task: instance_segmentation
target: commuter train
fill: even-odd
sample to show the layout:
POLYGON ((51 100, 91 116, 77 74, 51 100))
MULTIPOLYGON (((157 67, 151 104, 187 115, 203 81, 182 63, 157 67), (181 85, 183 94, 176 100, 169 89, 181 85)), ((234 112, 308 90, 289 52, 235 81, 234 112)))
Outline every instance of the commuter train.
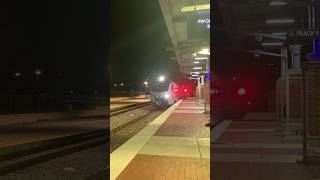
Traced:
POLYGON ((159 76, 158 79, 150 83, 150 96, 152 105, 159 107, 163 107, 174 104, 177 101, 184 98, 191 96, 193 96, 192 91, 193 93, 192 88, 186 80, 177 78, 175 80, 169 79, 170 78, 167 79, 163 76, 159 76))
POLYGON ((152 105, 155 106, 162 107, 174 104, 177 100, 178 101, 181 97, 179 93, 179 86, 177 83, 169 81, 163 81, 165 82, 160 82, 154 83, 151 87, 150 96, 152 105))

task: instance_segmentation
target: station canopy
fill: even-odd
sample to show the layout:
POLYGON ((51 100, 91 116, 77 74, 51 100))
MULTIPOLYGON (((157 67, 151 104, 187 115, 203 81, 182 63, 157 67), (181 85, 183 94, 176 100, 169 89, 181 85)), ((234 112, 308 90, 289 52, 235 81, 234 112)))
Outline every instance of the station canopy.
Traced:
POLYGON ((210 0, 159 0, 162 12, 169 32, 172 43, 172 46, 167 49, 174 51, 176 56, 172 58, 178 62, 180 70, 183 74, 190 75, 190 77, 192 72, 198 73, 206 73, 208 65, 210 52, 210 0))

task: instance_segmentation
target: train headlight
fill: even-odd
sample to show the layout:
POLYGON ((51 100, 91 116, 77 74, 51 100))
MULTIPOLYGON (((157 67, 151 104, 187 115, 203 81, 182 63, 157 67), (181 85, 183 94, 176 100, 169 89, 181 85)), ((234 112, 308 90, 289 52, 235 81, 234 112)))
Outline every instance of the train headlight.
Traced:
POLYGON ((168 93, 167 92, 164 96, 165 99, 168 99, 170 97, 168 93))

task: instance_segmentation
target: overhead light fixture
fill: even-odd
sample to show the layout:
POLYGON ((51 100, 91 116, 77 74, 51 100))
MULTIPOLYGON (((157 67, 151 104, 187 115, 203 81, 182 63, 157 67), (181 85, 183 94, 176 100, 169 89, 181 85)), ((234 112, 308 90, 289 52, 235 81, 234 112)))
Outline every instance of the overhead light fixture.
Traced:
POLYGON ((207 57, 197 57, 193 59, 200 60, 205 60, 209 58, 207 57))
POLYGON ((203 68, 201 67, 193 67, 194 70, 201 70, 203 68))
POLYGON ((193 77, 198 77, 198 75, 194 74, 190 75, 193 77))
POLYGON ((191 72, 191 74, 200 74, 200 72, 191 72))
POLYGON ((200 5, 190 6, 185 6, 181 8, 181 12, 183 13, 188 12, 201 11, 206 10, 210 10, 210 4, 198 4, 200 5))
POLYGON ((287 34, 287 32, 275 32, 273 33, 272 34, 272 35, 279 36, 286 36, 287 34))
POLYGON ((284 45, 283 42, 265 42, 261 44, 263 45, 261 46, 283 46, 284 45))
POLYGON ((200 62, 199 61, 195 61, 194 64, 199 64, 200 62))
POLYGON ((270 6, 281 6, 289 4, 288 3, 284 1, 271 1, 270 4, 270 6))
POLYGON ((202 50, 198 52, 198 54, 209 55, 210 55, 210 50, 211 49, 206 48, 202 49, 202 50))
POLYGON ((295 21, 295 19, 269 19, 264 22, 267 24, 288 24, 296 22, 295 21))

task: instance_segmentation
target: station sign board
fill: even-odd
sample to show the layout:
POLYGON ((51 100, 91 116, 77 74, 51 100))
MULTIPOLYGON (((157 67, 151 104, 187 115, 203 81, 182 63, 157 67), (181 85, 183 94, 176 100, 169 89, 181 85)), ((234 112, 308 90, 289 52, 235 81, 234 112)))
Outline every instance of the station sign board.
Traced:
POLYGON ((291 41, 306 41, 311 40, 317 37, 320 37, 320 29, 297 29, 289 31, 288 36, 288 40, 291 41))
POLYGON ((209 37, 210 33, 210 29, 211 25, 210 20, 210 14, 192 14, 194 15, 190 15, 187 17, 188 35, 188 39, 192 39, 203 38, 209 37))

